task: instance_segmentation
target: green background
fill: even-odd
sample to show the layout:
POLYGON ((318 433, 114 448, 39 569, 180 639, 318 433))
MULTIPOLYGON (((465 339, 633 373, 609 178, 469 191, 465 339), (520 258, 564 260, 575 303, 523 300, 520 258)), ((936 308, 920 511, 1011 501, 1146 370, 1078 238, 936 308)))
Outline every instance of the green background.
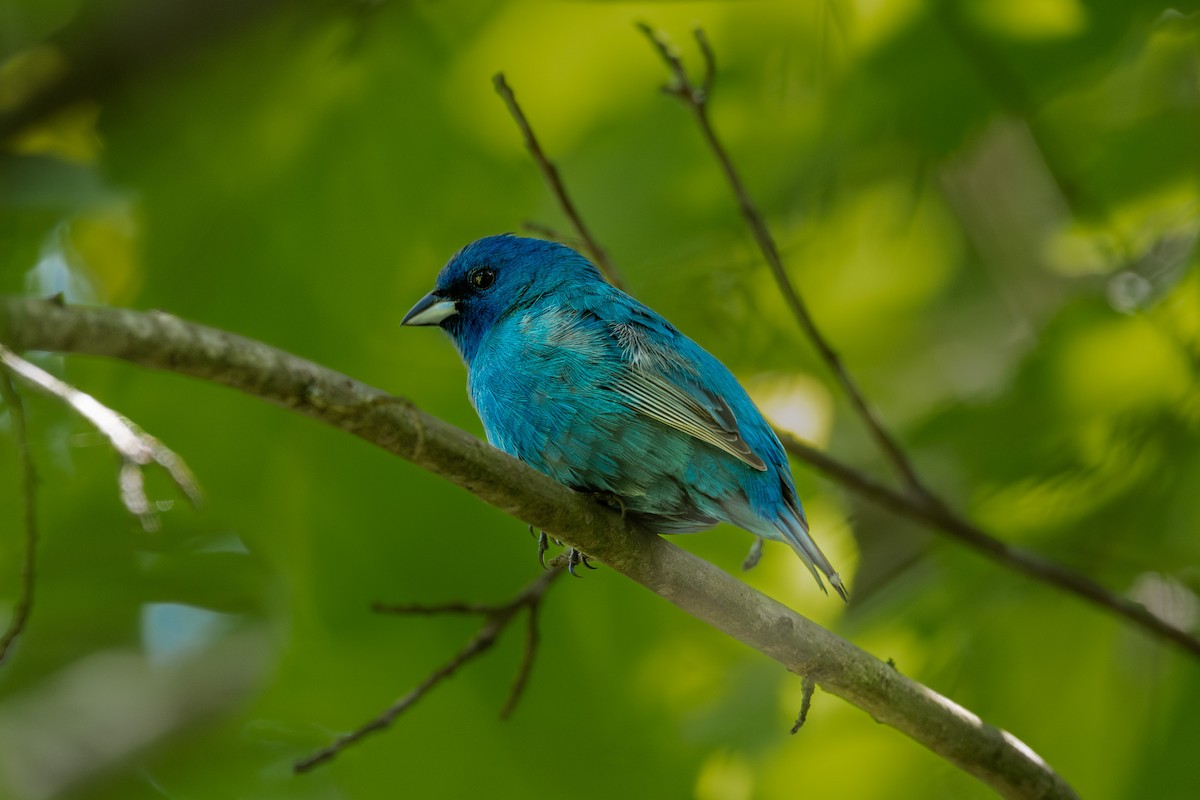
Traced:
MULTIPOLYGON (((0 278, 3 290, 168 312, 269 342, 395 393, 478 435, 459 360, 443 335, 396 325, 455 249, 478 236, 521 229, 527 220, 569 230, 490 83, 503 69, 589 223, 624 272, 631 291, 728 364, 774 420, 864 471, 891 478, 856 418, 790 317, 687 110, 659 91, 667 72, 632 23, 644 19, 666 30, 694 66, 693 24, 706 28, 720 65, 711 112, 820 324, 933 487, 990 533, 1063 562, 1196 631, 1200 614, 1200 276, 1195 268, 1200 143, 1200 17, 1133 0, 684 3, 256 2, 209 33, 183 12, 197 3, 0 2, 0 112, 13 109, 53 75, 94 75, 91 90, 0 150, 0 278), (159 26, 118 25, 153 6, 159 26), (109 52, 127 68, 103 71, 89 54, 109 52)), ((206 492, 204 509, 194 511, 157 475, 151 493, 165 501, 160 532, 147 534, 119 505, 114 454, 56 401, 28 393, 43 531, 33 618, 0 674, 0 796, 16 798, 694 797, 703 800, 809 797, 878 798, 991 797, 982 785, 853 707, 818 691, 806 729, 786 735, 800 701, 799 679, 606 569, 555 586, 542 613, 543 643, 526 696, 511 720, 497 719, 520 655, 519 630, 383 732, 310 775, 292 776, 291 763, 377 713, 451 655, 477 628, 474 620, 377 617, 371 602, 501 601, 539 573, 525 526, 458 489, 350 437, 226 389, 116 363, 43 354, 35 359, 160 438, 187 460, 206 492)), ((849 608, 820 594, 796 558, 775 545, 746 580, 1026 741, 1087 798, 1196 797, 1200 726, 1200 662, 1079 601, 1013 574, 794 466, 816 538, 852 586, 849 608)), ((9 435, 0 467, 0 615, 16 601, 21 547, 19 475, 9 435)), ((725 527, 680 543, 734 572, 751 537, 725 527)))

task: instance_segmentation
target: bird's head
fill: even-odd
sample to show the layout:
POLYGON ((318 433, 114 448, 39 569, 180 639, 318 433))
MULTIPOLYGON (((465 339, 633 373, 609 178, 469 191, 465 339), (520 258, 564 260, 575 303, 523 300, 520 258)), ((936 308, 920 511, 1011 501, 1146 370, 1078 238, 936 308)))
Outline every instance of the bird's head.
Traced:
POLYGON ((439 274, 434 289, 418 301, 406 315, 401 324, 413 326, 438 325, 451 336, 464 359, 469 363, 486 335, 498 321, 512 311, 552 294, 583 283, 603 280, 596 268, 579 253, 561 244, 506 234, 482 238, 466 246, 453 256, 439 274))

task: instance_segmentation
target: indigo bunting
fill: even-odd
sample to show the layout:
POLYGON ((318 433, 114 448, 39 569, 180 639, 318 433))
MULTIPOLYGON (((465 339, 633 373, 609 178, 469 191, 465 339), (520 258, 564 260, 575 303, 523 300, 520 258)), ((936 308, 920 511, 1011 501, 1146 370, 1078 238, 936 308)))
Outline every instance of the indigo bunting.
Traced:
POLYGON ((809 534, 782 445, 749 397, 726 367, 655 312, 605 281, 596 267, 576 251, 556 243, 501 234, 474 241, 453 256, 437 277, 436 287, 409 310, 402 325, 438 325, 452 338, 468 369, 468 392, 491 444, 572 488, 615 498, 630 517, 651 530, 663 534, 693 532, 727 521, 764 538, 786 542, 796 552, 824 591, 822 572, 843 599, 848 598, 843 582, 809 534))

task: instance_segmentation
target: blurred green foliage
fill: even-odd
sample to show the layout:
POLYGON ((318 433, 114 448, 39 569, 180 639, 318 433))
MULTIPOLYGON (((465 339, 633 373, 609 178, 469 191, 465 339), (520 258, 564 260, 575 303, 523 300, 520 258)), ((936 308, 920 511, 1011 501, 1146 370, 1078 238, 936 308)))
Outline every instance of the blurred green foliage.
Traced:
MULTIPOLYGON (((460 426, 479 432, 449 341, 396 323, 465 241, 535 221, 568 230, 489 82, 501 69, 633 291, 730 365, 773 417, 864 470, 887 471, 787 312, 685 110, 657 91, 666 73, 632 23, 644 18, 672 34, 692 64, 691 25, 705 26, 721 66, 712 111, 818 320, 934 487, 998 537, 1040 550, 1196 631, 1200 613, 1200 275, 1195 268, 1200 127, 1200 16, 1134 0, 939 0, 724 3, 344 2, 273 4, 175 48, 169 3, 0 0, 0 112, 12 112, 56 75, 87 75, 87 44, 109 19, 159 6, 162 27, 120 26, 114 52, 147 54, 132 69, 104 72, 76 100, 6 141, 0 154, 0 288, 169 312, 267 341, 404 396, 460 426)), ((0 676, 0 796, 18 798, 692 797, 696 799, 989 797, 983 786, 852 707, 819 694, 805 730, 785 735, 801 698, 799 680, 604 569, 554 588, 543 614, 544 641, 527 695, 511 721, 496 719, 519 656, 519 634, 422 702, 394 726, 308 776, 292 776, 290 764, 376 713, 446 659, 475 630, 472 620, 374 617, 371 601, 502 600, 538 572, 524 526, 439 480, 346 436, 224 389, 114 363, 46 355, 38 360, 156 435, 187 459, 207 492, 206 507, 164 506, 162 531, 148 535, 119 506, 113 454, 55 401, 29 394, 43 530, 34 617, 0 676)), ((1088 798, 1196 797, 1200 663, 1100 612, 862 503, 797 464, 797 482, 820 542, 849 578, 856 600, 847 610, 817 593, 796 559, 774 547, 748 580, 1025 740, 1088 798)), ((0 605, 15 602, 21 548, 18 463, 5 446, 0 472, 0 605)), ((684 545, 734 571, 750 537, 732 530, 686 538, 684 545)))

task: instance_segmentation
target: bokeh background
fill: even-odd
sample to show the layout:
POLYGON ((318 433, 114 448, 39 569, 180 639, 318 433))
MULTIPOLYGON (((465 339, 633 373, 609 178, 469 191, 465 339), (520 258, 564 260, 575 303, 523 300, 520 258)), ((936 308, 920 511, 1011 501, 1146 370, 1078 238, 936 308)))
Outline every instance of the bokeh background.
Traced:
MULTIPOLYGON (((686 109, 659 91, 667 73, 633 24, 643 19, 667 31, 694 66, 693 25, 705 28, 720 60, 712 113, 821 325, 934 488, 988 531, 1074 567, 1195 632, 1200 616, 1200 276, 1195 268, 1200 128, 1200 19, 1191 7, 1130 0, 808 0, 804 2, 566 3, 369 0, 318 3, 0 0, 0 120, 12 120, 65 75, 64 103, 0 142, 0 278, 3 290, 168 312, 272 343, 391 391, 477 434, 455 351, 437 331, 399 329, 398 320, 462 243, 534 221, 568 231, 490 82, 501 69, 631 290, 732 367, 773 419, 859 468, 887 478, 887 469, 787 312, 686 109)), ((138 423, 185 457, 207 493, 198 511, 157 478, 163 528, 148 534, 119 505, 113 453, 57 402, 28 393, 43 531, 33 619, 0 674, 0 797, 15 798, 681 797, 702 799, 990 797, 980 784, 856 709, 819 692, 806 729, 786 735, 800 701, 799 679, 605 569, 555 586, 542 615, 544 641, 525 700, 508 722, 496 718, 520 656, 519 630, 381 734, 310 775, 293 776, 291 764, 404 694, 472 635, 474 620, 376 617, 372 601, 502 600, 539 573, 525 526, 455 488, 361 442, 226 389, 116 363, 43 354, 37 360, 138 423)), ((1085 604, 1010 572, 860 500, 796 463, 797 483, 819 541, 853 587, 849 608, 820 594, 793 555, 774 545, 748 581, 1027 741, 1089 799, 1198 796, 1200 662, 1085 604)), ((0 462, 0 616, 16 602, 21 549, 19 477, 6 411, 0 462)), ((734 572, 751 537, 724 528, 680 543, 734 572)))

